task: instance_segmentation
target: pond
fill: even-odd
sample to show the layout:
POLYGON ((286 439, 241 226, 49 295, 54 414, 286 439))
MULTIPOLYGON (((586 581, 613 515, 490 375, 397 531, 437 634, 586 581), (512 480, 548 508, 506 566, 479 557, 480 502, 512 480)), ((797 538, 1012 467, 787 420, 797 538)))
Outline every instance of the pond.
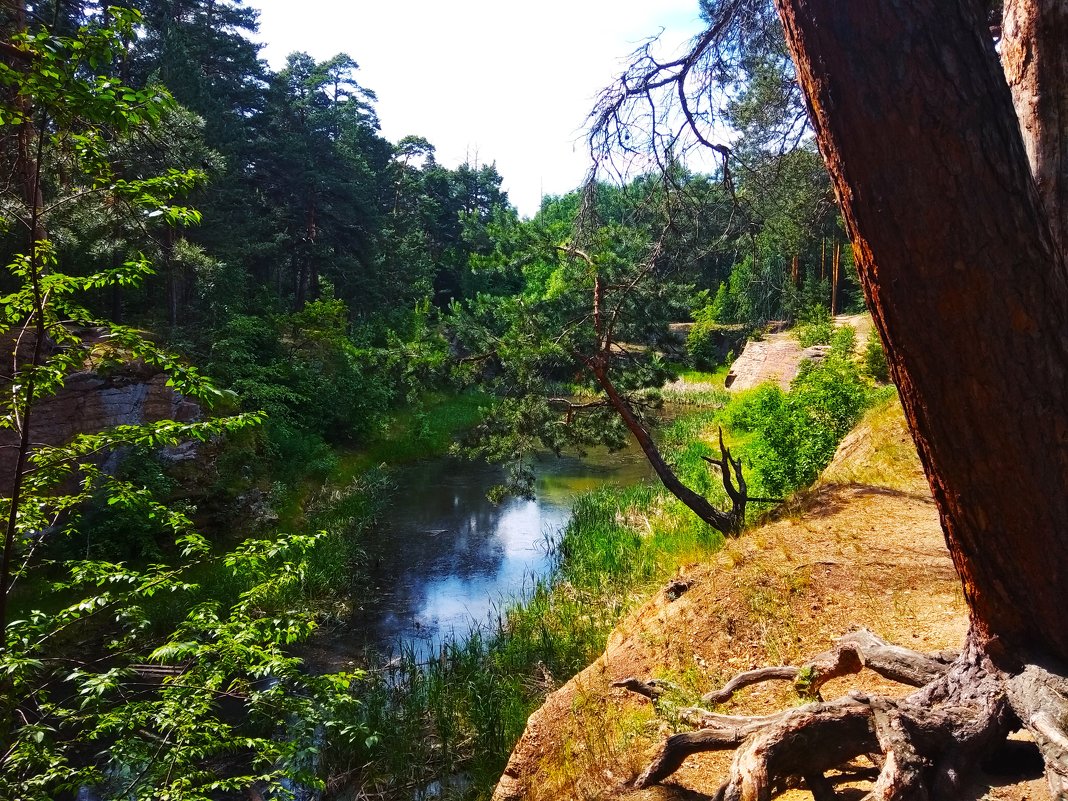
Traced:
POLYGON ((487 624, 504 603, 517 597, 552 569, 552 544, 564 530, 577 496, 607 484, 628 485, 653 476, 647 462, 637 447, 616 453, 594 452, 583 458, 546 456, 535 464, 536 484, 535 499, 510 498, 495 505, 486 494, 504 479, 502 467, 442 457, 400 468, 395 475, 396 490, 380 525, 369 535, 366 546, 373 590, 367 597, 352 599, 354 618, 330 644, 331 662, 339 668, 348 662, 359 662, 369 649, 386 659, 405 651, 421 661, 436 655, 443 641, 450 637, 464 638, 476 627, 487 624))

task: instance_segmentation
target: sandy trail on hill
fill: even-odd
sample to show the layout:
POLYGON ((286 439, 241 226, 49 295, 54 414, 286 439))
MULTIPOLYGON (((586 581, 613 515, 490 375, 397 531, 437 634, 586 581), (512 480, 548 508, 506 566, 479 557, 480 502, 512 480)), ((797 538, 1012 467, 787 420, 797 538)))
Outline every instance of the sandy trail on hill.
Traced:
MULTIPOLYGON (((662 677, 680 686, 678 706, 694 703, 701 694, 721 686, 737 672, 766 665, 797 664, 829 647, 838 635, 862 625, 890 641, 921 651, 956 649, 964 640, 967 612, 930 496, 898 406, 883 410, 847 438, 819 485, 796 500, 786 515, 728 544, 712 564, 693 565, 684 572, 691 588, 674 601, 661 591, 616 629, 603 656, 552 695, 531 718, 494 796, 495 801, 555 799, 700 799, 712 796, 728 771, 731 753, 692 756, 663 786, 635 792, 627 786, 645 766, 666 735, 683 728, 673 717, 670 697, 657 714, 645 699, 610 686, 613 680, 662 677)), ((1043 801, 1049 798, 1039 764, 1024 775, 976 775, 972 798, 1000 801, 1043 801)), ((770 712, 799 703, 787 683, 767 683, 741 692, 718 710, 738 714, 770 712)), ((822 694, 829 699, 855 689, 898 696, 911 691, 866 672, 829 683, 822 694)), ((862 788, 842 792, 843 799, 858 799, 862 788)), ((782 798, 812 798, 807 792, 790 791, 782 798)))

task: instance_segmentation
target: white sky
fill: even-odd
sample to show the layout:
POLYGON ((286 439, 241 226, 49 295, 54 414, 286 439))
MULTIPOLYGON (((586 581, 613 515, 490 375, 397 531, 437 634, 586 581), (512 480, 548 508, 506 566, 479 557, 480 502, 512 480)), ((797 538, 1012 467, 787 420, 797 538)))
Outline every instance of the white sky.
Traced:
POLYGON ((664 29, 667 42, 684 42, 701 30, 695 0, 375 0, 245 0, 260 11, 262 55, 277 70, 291 51, 304 50, 320 61, 344 51, 359 63, 356 81, 377 94, 383 136, 394 142, 409 134, 425 136, 436 148, 439 163, 454 167, 470 156, 471 162, 496 163, 512 203, 527 217, 537 210, 542 195, 568 192, 580 183, 589 165, 582 138, 582 126, 597 94, 620 72, 626 56, 644 39, 664 29))

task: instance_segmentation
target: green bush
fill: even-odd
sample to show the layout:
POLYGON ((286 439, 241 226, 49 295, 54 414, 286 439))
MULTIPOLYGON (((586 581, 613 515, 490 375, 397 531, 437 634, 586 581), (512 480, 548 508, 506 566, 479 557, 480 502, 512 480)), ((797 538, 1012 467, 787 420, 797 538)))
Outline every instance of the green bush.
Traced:
POLYGON ((879 394, 862 378, 858 367, 850 360, 834 352, 822 362, 804 362, 788 393, 773 385, 766 385, 740 395, 724 410, 721 419, 733 432, 751 434, 743 449, 751 467, 750 485, 754 495, 763 494, 780 496, 812 483, 830 460, 840 440, 856 424, 862 413, 879 394))
POLYGON ((795 335, 802 347, 808 347, 820 344, 830 344, 835 331, 833 321, 827 308, 821 305, 808 307, 799 317, 799 323, 794 330, 795 335))
POLYGON ((786 395, 776 384, 766 383, 736 395, 722 412, 720 418, 725 427, 737 433, 752 433, 760 431, 768 419, 778 412, 786 395))
POLYGON ((708 318, 695 322, 687 337, 686 350, 692 364, 699 369, 714 370, 720 362, 720 356, 719 339, 717 335, 718 326, 708 318))
POLYGON ((888 383, 890 379, 888 365, 883 347, 879 338, 873 331, 869 336, 862 357, 863 372, 873 380, 882 383, 888 383))
POLYGON ((834 330, 830 338, 830 342, 832 353, 845 359, 852 359, 856 346, 856 331, 851 325, 844 325, 834 330))
POLYGON ((396 395, 390 382, 383 379, 385 357, 374 349, 356 347, 346 332, 349 315, 342 301, 324 300, 307 304, 300 312, 268 318, 235 316, 219 329, 207 370, 240 397, 241 409, 267 412, 265 453, 275 473, 288 483, 306 474, 326 475, 335 465, 330 445, 365 442, 376 429, 396 395))
POLYGON ((736 316, 735 310, 737 306, 735 299, 731 296, 730 287, 726 282, 722 282, 719 287, 712 303, 708 308, 709 317, 712 321, 725 322, 733 321, 736 316))
POLYGON ((723 364, 730 363, 734 348, 744 345, 747 332, 741 324, 729 322, 724 315, 722 305, 727 286, 722 284, 714 302, 694 310, 692 314, 694 323, 687 336, 686 349, 691 365, 700 370, 713 371, 723 364))

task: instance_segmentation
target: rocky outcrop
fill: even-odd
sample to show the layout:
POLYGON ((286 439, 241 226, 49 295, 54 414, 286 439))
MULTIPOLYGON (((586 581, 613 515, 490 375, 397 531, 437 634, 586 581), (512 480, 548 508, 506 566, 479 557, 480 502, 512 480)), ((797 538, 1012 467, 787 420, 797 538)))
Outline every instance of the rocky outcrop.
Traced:
MULTIPOLYGON (((777 383, 783 390, 788 390, 790 384, 797 375, 802 361, 823 359, 829 351, 829 345, 816 345, 803 349, 791 332, 782 330, 782 323, 774 323, 769 326, 766 338, 747 342, 741 354, 732 365, 724 383, 729 391, 746 391, 767 382, 777 383)), ((856 350, 861 352, 872 330, 871 317, 866 314, 840 315, 833 320, 836 327, 850 326, 856 331, 856 350)))
MULTIPOLYGON (((139 362, 131 362, 104 372, 88 369, 69 375, 62 390, 53 396, 43 399, 34 406, 30 422, 31 441, 36 445, 58 445, 67 442, 79 433, 95 433, 121 425, 135 425, 168 419, 190 422, 200 418, 200 405, 180 395, 167 385, 167 377, 162 373, 139 362)), ((10 430, 0 430, 0 491, 9 492, 17 459, 18 434, 10 430)), ((168 454, 175 460, 191 458, 196 454, 189 449, 180 447, 168 454)))
POLYGON ((830 346, 818 345, 803 349, 792 336, 779 336, 774 338, 748 342, 739 358, 734 362, 725 380, 725 387, 732 391, 747 390, 767 382, 778 383, 785 391, 797 375, 802 361, 807 359, 820 360, 826 356, 830 346))

